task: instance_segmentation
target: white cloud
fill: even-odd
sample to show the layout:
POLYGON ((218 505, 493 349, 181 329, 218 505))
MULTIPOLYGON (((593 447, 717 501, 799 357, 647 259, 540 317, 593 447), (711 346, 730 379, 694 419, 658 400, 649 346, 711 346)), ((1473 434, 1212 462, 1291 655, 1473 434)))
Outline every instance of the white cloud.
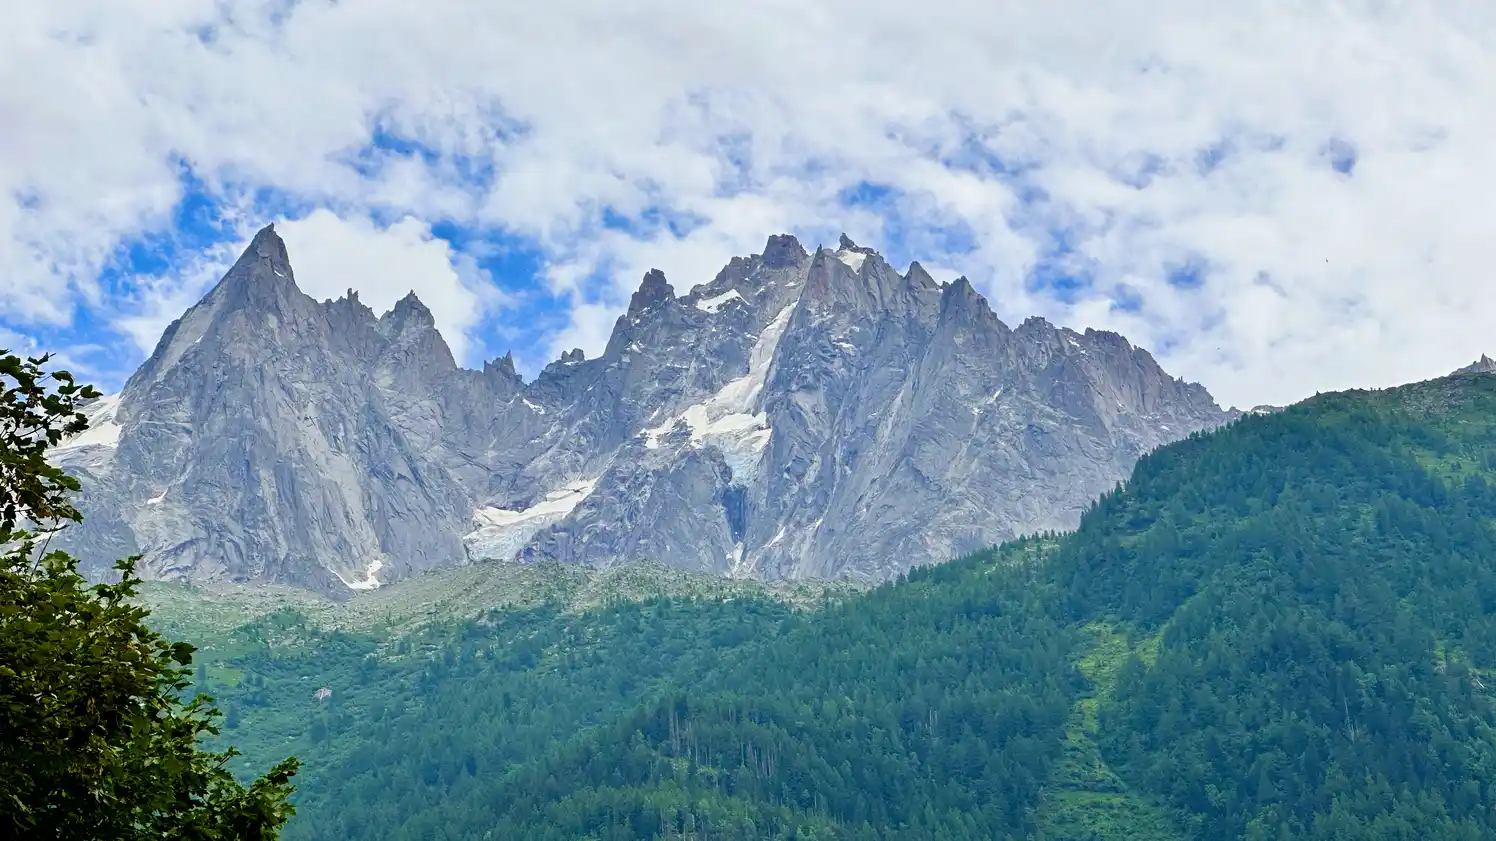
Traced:
POLYGON ((463 263, 446 241, 432 236, 429 226, 409 216, 381 230, 366 218, 344 219, 326 210, 318 210, 299 220, 278 222, 276 229, 286 243, 298 287, 318 300, 342 297, 348 289, 357 289, 361 301, 377 312, 388 312, 400 298, 413 290, 430 311, 458 361, 476 362, 468 356, 474 342, 470 333, 483 314, 487 302, 475 267, 463 263))
POLYGON ((133 277, 129 291, 116 300, 108 301, 108 307, 113 313, 112 321, 117 330, 129 339, 141 353, 147 355, 153 351, 166 327, 200 299, 226 272, 249 242, 251 232, 242 230, 239 242, 223 244, 200 252, 188 252, 186 261, 165 274, 133 277))
MULTIPOLYGON (((101 299, 91 280, 120 240, 169 224, 179 157, 231 197, 269 186, 360 220, 372 205, 415 217, 409 228, 363 237, 409 244, 412 264, 453 296, 483 288, 418 245, 426 221, 449 217, 536 238, 549 256, 549 280, 575 299, 573 326, 554 341, 595 350, 645 267, 659 266, 682 291, 781 229, 817 236, 842 229, 877 247, 880 219, 847 215, 837 192, 866 179, 903 190, 898 209, 910 243, 937 243, 936 228, 964 224, 978 244, 973 254, 916 253, 923 263, 966 272, 1008 320, 1037 312, 1067 324, 1116 328, 1159 353, 1170 370, 1204 382, 1226 403, 1282 402, 1323 390, 1438 375, 1487 349, 1496 307, 1486 274, 1496 255, 1496 157, 1496 7, 1483 0, 1398 5, 1366 0, 1197 4, 1171 0, 1050 3, 858 0, 709 4, 664 0, 476 4, 455 0, 273 3, 250 0, 58 0, 18 6, 0 37, 0 231, 0 306, 14 325, 66 321, 75 303, 101 299), (1076 260, 1094 269, 1094 286, 1071 305, 1025 285, 1053 225, 1068 227, 1076 260), (447 155, 435 164, 391 154, 371 179, 347 165, 377 124, 447 155), (627 215, 655 206, 704 222, 689 236, 619 234, 598 224, 603 206, 627 215), (1192 257, 1210 267, 1199 289, 1170 287, 1166 270, 1192 257), (1337 142, 1356 152, 1350 178, 1332 171, 1325 150, 1337 142), (457 157, 493 166, 493 182, 463 183, 457 157), (976 151, 1026 169, 1019 179, 993 174, 976 151), (1121 286, 1142 303, 1134 313, 1109 306, 1121 286), (1226 150, 1208 172, 1198 164, 1211 148, 1226 150), (586 280, 605 266, 610 283, 586 280)), ((360 253, 358 223, 329 224, 327 255, 360 253)), ((299 277, 309 284, 319 246, 292 242, 299 277)))

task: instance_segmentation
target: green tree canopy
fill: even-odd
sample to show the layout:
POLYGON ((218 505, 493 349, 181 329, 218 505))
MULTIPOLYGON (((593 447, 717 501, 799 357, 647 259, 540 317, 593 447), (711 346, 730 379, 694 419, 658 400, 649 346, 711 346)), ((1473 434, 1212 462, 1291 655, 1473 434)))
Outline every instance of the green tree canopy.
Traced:
POLYGON ((0 836, 37 839, 274 839, 293 811, 288 801, 298 763, 288 758, 246 788, 226 769, 234 750, 215 752, 200 749, 199 737, 217 732, 218 711, 207 696, 187 697, 193 646, 168 641, 145 626, 146 610, 133 603, 136 587, 135 558, 118 561, 119 583, 89 586, 68 554, 46 548, 48 536, 82 517, 68 499, 80 484, 45 459, 48 448, 88 427, 81 407, 99 394, 62 371, 48 370, 49 357, 22 358, 0 350, 0 628, 0 836))

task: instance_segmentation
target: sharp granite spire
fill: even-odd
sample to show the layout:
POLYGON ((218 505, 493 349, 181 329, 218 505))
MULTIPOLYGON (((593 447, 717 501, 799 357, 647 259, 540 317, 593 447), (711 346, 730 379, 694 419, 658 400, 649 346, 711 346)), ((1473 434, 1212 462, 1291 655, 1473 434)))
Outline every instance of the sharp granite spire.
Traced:
POLYGON ((632 296, 628 310, 629 317, 637 317, 656 306, 675 299, 674 289, 667 281, 663 272, 658 269, 651 269, 644 277, 639 288, 632 296))

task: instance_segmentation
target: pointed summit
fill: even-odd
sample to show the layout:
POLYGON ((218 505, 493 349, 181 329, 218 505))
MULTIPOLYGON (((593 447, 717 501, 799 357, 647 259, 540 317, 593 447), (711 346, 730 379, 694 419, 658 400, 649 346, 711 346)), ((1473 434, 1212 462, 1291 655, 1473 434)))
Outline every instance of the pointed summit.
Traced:
POLYGON ((1452 373, 1456 374, 1496 373, 1496 361, 1483 353, 1478 360, 1471 364, 1458 369, 1452 373))
POLYGON ((498 376, 507 380, 518 380, 519 376, 516 369, 512 351, 508 351, 504 356, 485 362, 483 371, 485 375, 498 376))
POLYGON ((274 228, 274 222, 263 227, 255 236, 246 252, 282 265, 289 265, 289 260, 287 250, 284 242, 276 232, 274 228))
POLYGON ((763 264, 770 268, 781 268, 799 265, 805 261, 809 256, 800 243, 794 236, 787 234, 769 236, 762 256, 763 264))
MULTIPOLYGON (((320 305, 301 293, 295 283, 285 244, 270 224, 260 229, 250 241, 234 264, 208 293, 166 328, 151 355, 125 384, 127 389, 156 381, 175 365, 204 338, 218 335, 227 323, 236 319, 266 325, 268 317, 277 324, 300 317, 320 305)), ((255 338, 272 341, 276 338, 272 328, 255 338)))
POLYGON ((950 306, 969 306, 979 304, 985 306, 985 301, 963 274, 942 288, 942 298, 950 306))
POLYGON ((851 269, 854 274, 860 273, 864 263, 869 256, 876 256, 877 252, 873 249, 859 246, 844 233, 839 236, 839 247, 833 252, 826 252, 851 269))
POLYGON ((867 255, 875 254, 874 249, 865 247, 858 246, 846 233, 842 233, 839 237, 838 252, 844 252, 859 253, 867 255))
POLYGON ((652 269, 646 273, 638 290, 632 296, 628 311, 629 317, 636 317, 657 305, 675 298, 674 289, 667 281, 663 272, 658 269, 652 269))
POLYGON ((435 327, 434 316, 413 290, 399 300, 394 307, 385 317, 395 329, 404 329, 410 326, 435 327))
MULTIPOLYGON (((294 290, 295 286, 286 246, 271 224, 259 230, 234 264, 221 280, 218 286, 227 288, 267 286, 280 291, 294 290)), ((243 292, 238 294, 264 294, 243 292)))
POLYGON ((913 261, 904 276, 909 285, 914 288, 939 289, 940 286, 918 261, 913 261))

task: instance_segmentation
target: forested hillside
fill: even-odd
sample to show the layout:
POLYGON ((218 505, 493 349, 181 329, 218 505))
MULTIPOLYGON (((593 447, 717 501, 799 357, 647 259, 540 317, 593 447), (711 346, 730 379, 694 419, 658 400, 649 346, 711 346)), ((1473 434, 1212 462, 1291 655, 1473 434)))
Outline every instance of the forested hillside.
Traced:
POLYGON ((1332 394, 1181 442, 1143 458, 1127 485, 1097 501, 1075 533, 1019 541, 967 559, 917 570, 899 582, 797 612, 763 595, 653 598, 576 612, 541 603, 391 635, 320 630, 289 610, 213 638, 200 677, 230 715, 225 737, 245 749, 246 769, 293 751, 305 761, 290 838, 413 839, 1220 839, 1484 839, 1496 837, 1496 714, 1487 680, 1496 646, 1496 375, 1464 375, 1387 391, 1332 394))

